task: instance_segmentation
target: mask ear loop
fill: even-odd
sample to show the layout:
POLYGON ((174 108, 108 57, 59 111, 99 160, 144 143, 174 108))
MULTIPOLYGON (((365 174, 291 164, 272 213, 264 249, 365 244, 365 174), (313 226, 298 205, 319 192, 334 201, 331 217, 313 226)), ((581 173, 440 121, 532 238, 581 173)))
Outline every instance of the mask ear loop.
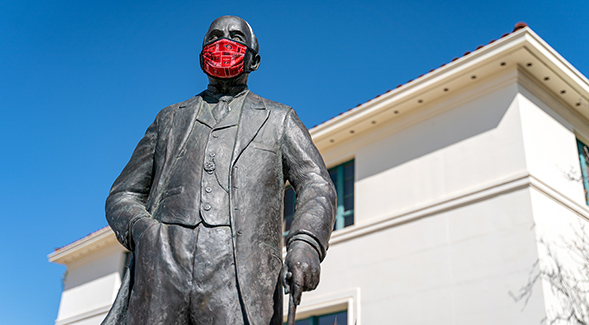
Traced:
POLYGON ((255 51, 248 46, 246 46, 246 52, 244 56, 244 72, 247 73, 249 73, 253 71, 255 71, 250 69, 251 63, 257 54, 258 55, 255 51), (245 60, 246 56, 247 58, 248 53, 250 54, 250 58, 249 60, 245 60), (247 62, 249 63, 246 67, 245 62, 247 62))

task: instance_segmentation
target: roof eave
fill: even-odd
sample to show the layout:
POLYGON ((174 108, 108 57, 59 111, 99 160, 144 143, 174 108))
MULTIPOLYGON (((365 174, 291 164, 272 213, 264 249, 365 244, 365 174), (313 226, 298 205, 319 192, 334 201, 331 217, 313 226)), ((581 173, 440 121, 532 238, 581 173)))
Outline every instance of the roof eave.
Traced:
POLYGON ((66 265, 72 262, 90 254, 105 246, 113 244, 117 242, 114 232, 107 226, 93 233, 74 242, 56 250, 48 255, 48 258, 50 262, 66 265))
MULTIPOLYGON (((448 80, 457 78, 457 76, 467 74, 482 66, 522 49, 526 49, 546 65, 550 67, 557 76, 561 78, 579 93, 586 103, 589 96, 589 81, 576 69, 528 27, 518 30, 506 36, 449 63, 435 70, 371 100, 315 127, 310 130, 311 135, 316 143, 326 143, 326 140, 336 134, 352 128, 361 121, 365 121, 383 110, 393 107, 409 99, 417 97, 433 88, 438 87, 448 80)), ((326 145, 319 145, 321 150, 326 145)), ((441 92, 439 96, 444 96, 441 92)))

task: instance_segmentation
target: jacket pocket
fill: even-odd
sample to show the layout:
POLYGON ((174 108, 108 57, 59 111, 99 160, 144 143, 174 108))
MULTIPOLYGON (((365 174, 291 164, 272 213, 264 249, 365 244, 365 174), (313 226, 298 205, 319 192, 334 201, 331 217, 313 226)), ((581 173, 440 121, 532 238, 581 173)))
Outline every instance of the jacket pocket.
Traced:
POLYGON ((160 203, 170 197, 180 194, 184 191, 184 187, 182 186, 178 186, 180 187, 176 187, 169 189, 165 190, 162 194, 159 201, 158 205, 159 207, 159 203, 160 203))
POLYGON ((281 264, 282 262, 282 253, 275 247, 274 246, 264 242, 259 243, 264 247, 269 248, 270 251, 273 257, 275 257, 281 264))
POLYGON ((265 151, 277 154, 276 150, 273 148, 265 144, 257 142, 252 142, 250 145, 251 147, 256 149, 265 151))
POLYGON ((147 233, 155 226, 160 224, 158 221, 153 219, 149 217, 143 217, 135 222, 133 225, 132 233, 134 245, 135 247, 136 248, 141 239, 145 233, 147 233), (150 224, 146 225, 142 225, 138 223, 144 223, 147 222, 150 224), (136 227, 140 227, 140 229, 136 229, 136 227), (136 232, 139 230, 139 233, 136 232))
POLYGON ((180 194, 184 191, 184 187, 182 186, 178 186, 180 187, 175 187, 164 191, 163 197, 166 197, 174 195, 180 194))

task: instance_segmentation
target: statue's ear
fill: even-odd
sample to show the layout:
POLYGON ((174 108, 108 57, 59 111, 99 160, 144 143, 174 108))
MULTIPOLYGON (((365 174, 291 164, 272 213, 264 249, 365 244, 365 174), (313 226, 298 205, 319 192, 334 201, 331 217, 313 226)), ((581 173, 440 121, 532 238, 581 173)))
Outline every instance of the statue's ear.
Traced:
POLYGON ((249 65, 249 71, 252 72, 258 69, 260 64, 261 59, 260 55, 256 53, 257 54, 252 53, 253 55, 249 65))

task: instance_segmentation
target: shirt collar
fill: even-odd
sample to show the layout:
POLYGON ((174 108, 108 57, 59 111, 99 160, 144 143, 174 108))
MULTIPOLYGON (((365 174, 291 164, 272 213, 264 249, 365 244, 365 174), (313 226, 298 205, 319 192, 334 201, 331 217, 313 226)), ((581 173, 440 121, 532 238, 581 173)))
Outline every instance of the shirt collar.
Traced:
POLYGON ((240 97, 246 93, 248 89, 247 85, 243 85, 231 87, 226 93, 221 93, 219 89, 213 85, 208 85, 207 89, 205 92, 206 95, 217 101, 222 97, 226 96, 230 96, 233 99, 240 97))

